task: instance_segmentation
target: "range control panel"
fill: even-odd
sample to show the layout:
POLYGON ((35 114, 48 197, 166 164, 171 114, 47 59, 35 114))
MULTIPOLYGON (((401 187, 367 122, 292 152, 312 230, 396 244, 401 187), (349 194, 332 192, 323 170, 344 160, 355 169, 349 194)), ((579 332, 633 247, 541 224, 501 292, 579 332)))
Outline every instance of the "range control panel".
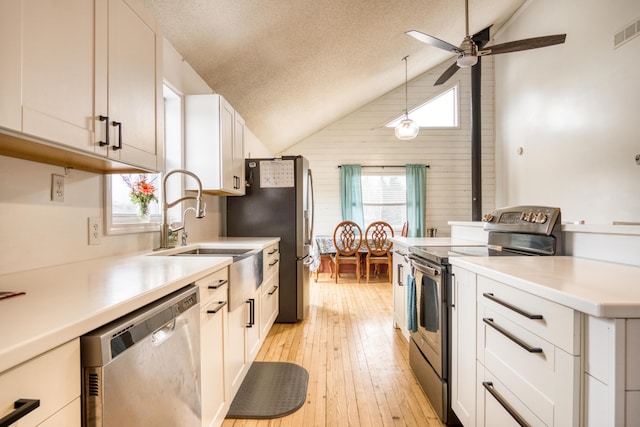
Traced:
POLYGON ((483 216, 482 220, 485 224, 483 230, 550 235, 553 229, 556 224, 560 225, 561 216, 560 209, 555 207, 535 206, 512 206, 498 209, 483 216))

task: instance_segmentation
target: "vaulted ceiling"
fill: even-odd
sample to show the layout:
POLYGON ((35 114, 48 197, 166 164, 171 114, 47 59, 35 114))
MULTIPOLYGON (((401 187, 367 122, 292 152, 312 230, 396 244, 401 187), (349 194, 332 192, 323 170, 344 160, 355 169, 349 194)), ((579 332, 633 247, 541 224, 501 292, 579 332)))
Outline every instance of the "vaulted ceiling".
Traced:
MULTIPOLYGON (((460 43, 465 35, 464 0, 160 0, 143 0, 161 24, 165 37, 216 93, 223 95, 245 119, 248 127, 273 153, 278 153, 404 83, 404 56, 409 55, 409 80, 454 56, 443 50, 423 44, 403 33, 408 30, 416 29, 456 45, 460 43)), ((469 0, 471 34, 493 24, 492 33, 501 27, 526 0, 469 0)))

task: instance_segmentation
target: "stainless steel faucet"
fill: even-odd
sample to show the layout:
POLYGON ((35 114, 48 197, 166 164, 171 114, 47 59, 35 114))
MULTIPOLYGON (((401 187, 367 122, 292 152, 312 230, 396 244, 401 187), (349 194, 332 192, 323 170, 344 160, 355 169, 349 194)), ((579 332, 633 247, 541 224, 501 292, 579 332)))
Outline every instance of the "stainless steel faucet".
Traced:
POLYGON ((162 212, 162 220, 160 234, 160 245, 159 249, 169 248, 167 243, 169 235, 169 232, 175 232, 181 228, 172 229, 168 223, 168 209, 185 200, 196 200, 195 213, 196 211, 196 218, 203 218, 206 214, 206 205, 202 199, 202 183, 198 176, 194 174, 194 173, 184 169, 176 169, 169 172, 163 177, 162 184, 163 205, 162 212), (166 193, 166 184, 168 177, 176 173, 181 173, 190 176, 196 180, 198 187, 197 196, 188 196, 182 197, 172 202, 167 202, 166 193))

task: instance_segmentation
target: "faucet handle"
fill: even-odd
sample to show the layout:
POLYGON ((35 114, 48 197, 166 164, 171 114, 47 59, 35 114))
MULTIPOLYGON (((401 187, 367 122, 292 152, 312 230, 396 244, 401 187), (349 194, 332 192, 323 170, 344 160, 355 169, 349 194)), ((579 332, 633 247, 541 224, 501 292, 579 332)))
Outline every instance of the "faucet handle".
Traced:
POLYGON ((183 229, 181 239, 181 244, 182 246, 186 246, 187 244, 188 233, 186 229, 183 229))

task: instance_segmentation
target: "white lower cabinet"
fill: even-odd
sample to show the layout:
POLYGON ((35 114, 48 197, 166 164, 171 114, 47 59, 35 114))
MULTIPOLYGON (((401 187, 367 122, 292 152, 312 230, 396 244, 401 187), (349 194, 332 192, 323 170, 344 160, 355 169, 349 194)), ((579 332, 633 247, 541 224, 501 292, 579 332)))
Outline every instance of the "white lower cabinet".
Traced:
POLYGON ((409 264, 405 257, 409 252, 407 246, 402 245, 397 242, 393 242, 393 308, 394 324, 395 328, 400 329, 404 337, 409 341, 407 302, 407 277, 410 272, 409 264))
POLYGON ((80 427, 81 423, 80 394, 81 383, 80 374, 80 352, 79 339, 75 339, 0 374, 0 419, 10 415, 14 410, 14 402, 23 399, 32 399, 39 400, 39 406, 15 422, 15 427, 40 425, 50 427, 80 427))
POLYGON ((493 418, 498 412, 501 420, 505 413, 515 421, 535 426, 579 427, 580 423, 581 315, 571 309, 479 275, 477 281, 477 348, 478 374, 483 388, 478 387, 478 426, 501 426, 500 421, 493 418), (494 411, 496 402, 505 412, 494 411))
POLYGON ((476 287, 476 274, 454 266, 453 270, 452 297, 452 336, 451 349, 452 369, 450 385, 451 389, 451 405, 458 418, 465 427, 474 427, 476 423, 475 415, 476 411, 476 287))
POLYGON ((227 394, 232 398, 238 390, 245 376, 261 345, 259 320, 260 312, 260 296, 259 292, 261 288, 257 288, 254 292, 242 305, 229 312, 228 333, 228 339, 227 350, 225 354, 225 377, 227 394))
POLYGON ((261 306, 260 331, 262 337, 266 337, 274 322, 279 313, 279 274, 271 275, 271 278, 265 281, 262 286, 261 306))
POLYGON ((586 316, 585 323, 585 358, 583 379, 584 383, 584 405, 583 414, 585 427, 611 427, 640 425, 640 369, 638 365, 640 358, 640 319, 611 319, 586 316))
POLYGON ((200 304, 201 348, 201 391, 202 413, 202 427, 221 426, 229 404, 225 390, 225 345, 227 341, 228 293, 228 268, 224 269, 196 282, 200 288, 201 300, 200 304))

